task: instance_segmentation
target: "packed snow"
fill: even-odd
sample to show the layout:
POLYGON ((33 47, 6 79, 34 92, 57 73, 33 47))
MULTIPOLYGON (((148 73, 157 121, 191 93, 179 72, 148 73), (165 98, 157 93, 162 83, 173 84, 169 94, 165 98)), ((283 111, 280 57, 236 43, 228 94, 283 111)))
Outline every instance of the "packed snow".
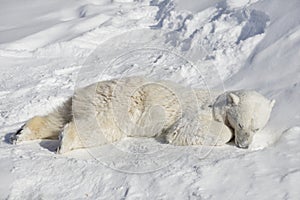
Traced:
POLYGON ((0 138, 0 199, 299 199, 300 193, 297 186, 300 180, 300 67, 299 63, 300 51, 300 0, 203 0, 199 1, 189 0, 56 0, 48 1, 28 0, 24 1, 10 0, 2 0, 0 10, 0 138), (36 115, 46 114, 73 94, 75 89, 97 81, 133 75, 143 75, 156 79, 166 79, 194 88, 230 90, 241 89, 253 89, 276 101, 270 120, 266 128, 254 138, 254 142, 249 149, 240 149, 231 144, 221 147, 190 146, 184 147, 163 144, 152 138, 127 138, 111 145, 73 151, 64 155, 56 154, 58 141, 45 140, 33 141, 15 145, 9 143, 9 136, 21 127, 25 121, 36 115))

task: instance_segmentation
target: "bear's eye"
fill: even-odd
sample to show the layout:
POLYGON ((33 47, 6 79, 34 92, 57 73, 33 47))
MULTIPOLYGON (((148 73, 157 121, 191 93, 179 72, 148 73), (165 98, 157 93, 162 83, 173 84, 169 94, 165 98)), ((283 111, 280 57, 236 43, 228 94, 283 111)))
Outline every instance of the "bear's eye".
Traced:
POLYGON ((253 132, 256 132, 260 129, 258 128, 256 129, 254 129, 253 132))
POLYGON ((243 126, 240 124, 237 125, 242 129, 243 129, 243 126))

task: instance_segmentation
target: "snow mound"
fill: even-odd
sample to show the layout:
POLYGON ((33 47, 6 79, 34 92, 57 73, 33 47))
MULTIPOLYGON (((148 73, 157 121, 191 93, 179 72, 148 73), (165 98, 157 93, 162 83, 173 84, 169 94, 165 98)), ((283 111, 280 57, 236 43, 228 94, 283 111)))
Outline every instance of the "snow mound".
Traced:
POLYGON ((253 0, 249 1, 217 0, 189 1, 177 0, 145 0, 141 1, 127 0, 88 0, 44 1, 30 0, 24 1, 11 0, 2 2, 0 9, 0 101, 0 156, 0 199, 7 199, 202 199, 296 199, 300 196, 297 184, 300 179, 299 167, 300 163, 299 147, 300 133, 299 81, 300 23, 299 16, 300 4, 299 0, 253 0), (65 156, 55 154, 58 141, 34 141, 15 146, 8 144, 8 136, 32 116, 45 114, 73 94, 73 89, 95 81, 139 74, 146 74, 158 79, 171 79, 190 87, 228 90, 237 89, 254 89, 271 99, 277 99, 270 121, 264 131, 256 137, 251 149, 243 150, 229 144, 223 147, 176 147, 159 143, 154 140, 128 138, 113 145, 90 149, 99 155, 98 160, 86 150, 77 150, 65 156), (144 157, 155 150, 155 156, 144 157))

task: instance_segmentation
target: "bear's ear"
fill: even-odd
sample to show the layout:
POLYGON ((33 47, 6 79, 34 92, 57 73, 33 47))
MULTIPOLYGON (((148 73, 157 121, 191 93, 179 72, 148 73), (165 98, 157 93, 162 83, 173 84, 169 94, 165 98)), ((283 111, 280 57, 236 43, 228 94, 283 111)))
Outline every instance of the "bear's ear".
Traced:
POLYGON ((276 100, 274 99, 270 101, 270 105, 272 109, 273 108, 276 102, 276 100))
POLYGON ((233 93, 229 93, 229 98, 231 102, 233 102, 234 105, 238 105, 240 100, 240 98, 236 95, 233 93))

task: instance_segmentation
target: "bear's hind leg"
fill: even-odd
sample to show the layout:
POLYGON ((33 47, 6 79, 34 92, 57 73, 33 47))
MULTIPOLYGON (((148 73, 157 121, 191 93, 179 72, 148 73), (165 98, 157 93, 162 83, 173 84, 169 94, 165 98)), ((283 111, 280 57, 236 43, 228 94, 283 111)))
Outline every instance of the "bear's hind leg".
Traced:
POLYGON ((84 146, 80 139, 80 138, 76 130, 76 127, 74 122, 72 121, 65 126, 63 131, 60 136, 60 142, 59 146, 57 150, 57 153, 62 154, 70 151, 75 149, 84 148, 84 146))
POLYGON ((24 126, 21 127, 16 133, 12 135, 10 139, 11 143, 18 143, 23 141, 39 139, 58 139, 58 137, 62 130, 64 126, 72 120, 72 98, 67 99, 63 104, 47 115, 43 116, 36 116, 27 121, 24 126))
POLYGON ((26 124, 22 127, 13 135, 12 135, 10 139, 12 143, 18 143, 24 141, 40 139, 57 139, 59 134, 59 131, 50 128, 48 123, 47 116, 35 116, 26 122, 26 124))

